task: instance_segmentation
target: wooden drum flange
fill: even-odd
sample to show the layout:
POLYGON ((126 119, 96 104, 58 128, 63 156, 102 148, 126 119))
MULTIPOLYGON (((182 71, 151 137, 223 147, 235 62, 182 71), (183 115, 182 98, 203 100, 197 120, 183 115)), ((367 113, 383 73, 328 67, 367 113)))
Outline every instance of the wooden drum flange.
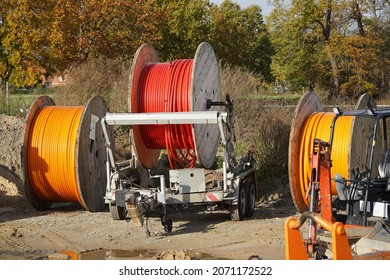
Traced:
POLYGON ((306 211, 308 207, 305 201, 305 192, 300 183, 299 153, 300 149, 301 141, 301 133, 304 124, 306 120, 311 114, 315 112, 319 112, 323 111, 323 107, 319 98, 313 93, 308 93, 302 96, 296 108, 291 128, 290 135, 289 143, 288 160, 289 182, 291 195, 293 199, 295 205, 298 211, 302 212, 306 211))

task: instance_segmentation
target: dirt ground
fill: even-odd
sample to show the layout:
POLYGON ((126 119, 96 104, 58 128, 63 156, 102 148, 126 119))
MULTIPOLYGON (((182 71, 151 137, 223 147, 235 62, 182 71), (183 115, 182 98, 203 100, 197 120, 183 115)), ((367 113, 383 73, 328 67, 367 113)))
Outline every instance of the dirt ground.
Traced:
POLYGON ((205 206, 197 206, 170 208, 168 213, 173 221, 173 231, 166 234, 161 225, 158 211, 153 212, 148 221, 149 237, 145 232, 145 228, 138 228, 131 222, 113 220, 108 210, 97 213, 91 213, 72 203, 54 205, 50 211, 38 211, 32 208, 23 194, 23 185, 20 158, 20 149, 22 142, 24 127, 22 119, 0 116, 0 259, 31 259, 64 258, 63 252, 68 250, 68 255, 77 254, 78 259, 230 259, 248 259, 251 255, 264 259, 284 259, 284 240, 283 223, 287 217, 296 214, 290 197, 282 194, 273 194, 257 204, 254 215, 249 219, 238 222, 230 221, 228 212, 208 210, 205 206))

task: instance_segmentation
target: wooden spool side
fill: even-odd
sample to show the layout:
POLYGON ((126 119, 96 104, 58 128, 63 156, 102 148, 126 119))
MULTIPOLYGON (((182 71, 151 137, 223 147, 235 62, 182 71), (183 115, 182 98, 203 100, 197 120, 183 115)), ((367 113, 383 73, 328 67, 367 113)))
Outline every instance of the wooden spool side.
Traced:
POLYGON ((301 133, 304 124, 306 120, 312 113, 317 112, 323 112, 323 107, 319 98, 313 93, 308 93, 303 95, 297 105, 291 127, 290 134, 289 144, 288 159, 288 165, 289 179, 290 191, 295 205, 298 211, 303 212, 308 209, 304 199, 304 195, 302 192, 300 184, 299 163, 299 155, 301 139, 301 133))
MULTIPOLYGON (((203 42, 198 47, 194 59, 191 82, 190 98, 192 111, 220 110, 218 107, 207 109, 207 100, 216 101, 221 101, 220 78, 217 60, 214 51, 210 44, 203 42)), ((196 151, 199 163, 206 168, 210 168, 214 163, 220 139, 220 133, 218 125, 208 124, 199 124, 193 125, 193 129, 196 151)))
POLYGON ((26 116, 26 125, 24 135, 24 140, 22 149, 21 154, 21 159, 23 171, 24 190, 27 197, 32 206, 38 210, 45 210, 49 208, 52 204, 51 202, 46 202, 39 199, 34 192, 33 188, 31 184, 28 165, 30 164, 28 162, 30 148, 28 146, 31 129, 33 129, 33 123, 35 118, 37 114, 43 107, 48 106, 55 106, 53 99, 47 96, 40 96, 30 107, 26 116))
MULTIPOLYGON (((83 114, 80 121, 76 143, 76 173, 79 193, 83 202, 85 208, 93 212, 101 211, 105 206, 105 202, 104 198, 105 194, 107 180, 106 167, 107 156, 105 146, 105 138, 102 130, 101 121, 108 111, 107 104, 101 96, 91 98, 84 109, 83 114)), ((114 150, 114 139, 111 127, 107 127, 108 133, 110 140, 112 150, 114 150)))
MULTIPOLYGON (((134 57, 130 75, 129 80, 129 89, 128 110, 135 113, 139 112, 138 99, 138 93, 139 81, 143 67, 147 64, 151 63, 155 63, 159 62, 158 56, 155 50, 152 46, 148 44, 143 44, 137 51, 134 57)), ((160 149, 151 149, 147 148, 142 139, 141 135, 140 126, 134 125, 131 130, 131 138, 134 145, 135 152, 141 165, 146 168, 152 168, 156 166, 160 153, 160 149)))
MULTIPOLYGON (((351 128, 351 142, 349 146, 349 165, 348 170, 350 178, 354 178, 352 172, 356 167, 361 171, 365 170, 366 166, 368 166, 368 160, 366 163, 366 153, 367 141, 370 139, 369 143, 372 143, 371 135, 373 131, 374 121, 371 119, 360 117, 354 117, 351 128)), ((372 174, 374 177, 378 175, 378 167, 381 159, 381 155, 384 155, 383 148, 383 143, 382 137, 384 137, 380 134, 378 134, 375 150, 372 174)), ((376 104, 374 99, 371 94, 364 94, 360 96, 355 108, 356 109, 376 108, 376 104)), ((369 153, 367 159, 369 159, 369 153)))

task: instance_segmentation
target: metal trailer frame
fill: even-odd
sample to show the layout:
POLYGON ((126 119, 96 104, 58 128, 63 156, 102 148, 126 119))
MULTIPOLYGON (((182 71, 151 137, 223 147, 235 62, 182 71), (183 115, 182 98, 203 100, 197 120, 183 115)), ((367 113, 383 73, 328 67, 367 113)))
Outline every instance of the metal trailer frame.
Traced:
POLYGON ((255 163, 251 151, 237 163, 232 142, 234 138, 232 116, 232 103, 228 97, 226 102, 222 101, 215 102, 208 100, 208 107, 225 105, 228 112, 207 111, 160 113, 108 113, 101 119, 101 123, 106 141, 107 160, 106 165, 107 178, 105 201, 110 207, 110 211, 114 219, 130 219, 139 226, 143 226, 143 217, 151 210, 161 207, 161 222, 167 232, 172 231, 172 222, 167 213, 166 206, 171 205, 205 204, 218 205, 229 209, 232 220, 241 220, 252 215, 254 210, 257 193, 255 170, 255 163), (152 124, 216 124, 220 132, 222 145, 224 149, 224 159, 221 178, 211 181, 212 188, 206 188, 205 174, 205 169, 199 168, 169 170, 169 184, 163 174, 151 175, 151 170, 148 170, 148 177, 159 181, 158 186, 151 188, 141 187, 137 182, 138 178, 126 175, 130 169, 130 174, 134 172, 137 168, 136 156, 132 155, 132 159, 121 163, 116 163, 114 157, 106 126, 111 125, 148 125, 152 124))

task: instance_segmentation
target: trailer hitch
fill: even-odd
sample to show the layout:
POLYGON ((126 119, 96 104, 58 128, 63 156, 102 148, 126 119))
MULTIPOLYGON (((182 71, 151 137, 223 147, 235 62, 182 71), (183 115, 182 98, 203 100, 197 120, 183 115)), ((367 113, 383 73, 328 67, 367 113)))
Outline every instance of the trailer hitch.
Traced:
POLYGON ((299 218, 291 217, 286 220, 284 226, 286 245, 286 260, 307 260, 309 259, 305 240, 303 240, 300 229, 308 218, 331 233, 332 237, 332 252, 334 260, 352 260, 352 255, 344 226, 341 222, 331 223, 318 214, 308 211, 302 214, 299 218))

